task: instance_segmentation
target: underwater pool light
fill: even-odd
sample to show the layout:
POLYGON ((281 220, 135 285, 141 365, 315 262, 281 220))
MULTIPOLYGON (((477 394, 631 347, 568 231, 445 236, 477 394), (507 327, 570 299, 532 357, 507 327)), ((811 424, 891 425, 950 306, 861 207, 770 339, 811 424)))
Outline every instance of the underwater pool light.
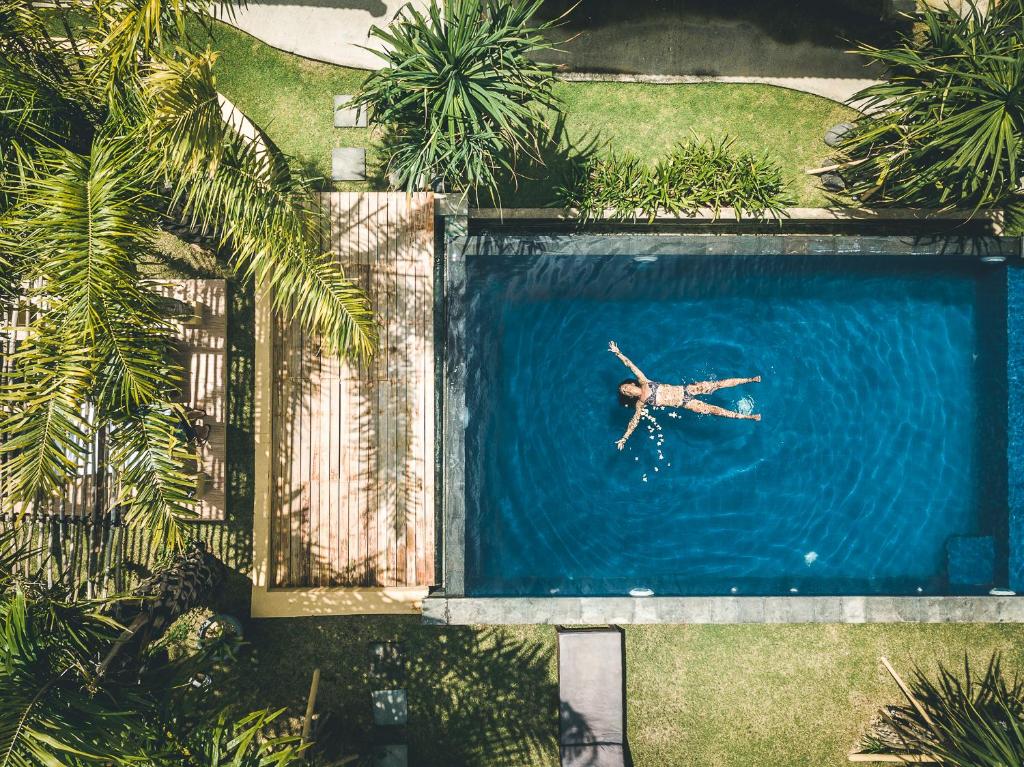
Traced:
POLYGON ((635 587, 629 590, 629 596, 634 597, 649 597, 655 595, 652 589, 644 587, 635 587))

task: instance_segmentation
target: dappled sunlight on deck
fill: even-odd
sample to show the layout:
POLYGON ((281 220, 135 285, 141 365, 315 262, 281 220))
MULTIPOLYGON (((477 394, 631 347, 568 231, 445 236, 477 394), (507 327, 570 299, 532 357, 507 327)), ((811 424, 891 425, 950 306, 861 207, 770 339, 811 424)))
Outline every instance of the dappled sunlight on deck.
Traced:
POLYGON ((433 195, 332 193, 322 195, 325 249, 337 255, 348 276, 367 292, 379 322, 380 352, 369 364, 358 364, 321 352, 318 341, 294 322, 275 318, 257 343, 271 345, 261 357, 270 374, 257 383, 269 411, 259 421, 270 426, 269 439, 257 453, 268 461, 261 477, 261 458, 257 464, 257 480, 265 485, 265 493, 257 492, 257 517, 265 515, 265 532, 257 521, 257 538, 266 537, 262 567, 257 556, 256 587, 272 589, 272 614, 304 604, 303 613, 319 612, 318 603, 328 612, 367 609, 393 604, 404 610, 426 593, 420 588, 434 582, 433 435, 433 195), (341 601, 327 587, 398 587, 395 596, 347 597, 341 601))

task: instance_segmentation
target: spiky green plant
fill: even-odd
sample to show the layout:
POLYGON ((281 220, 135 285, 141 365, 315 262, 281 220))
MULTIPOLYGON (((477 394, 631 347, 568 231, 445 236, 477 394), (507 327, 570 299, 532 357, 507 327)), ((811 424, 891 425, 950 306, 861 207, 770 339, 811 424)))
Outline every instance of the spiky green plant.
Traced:
POLYGON ((373 27, 370 34, 385 45, 378 53, 387 64, 366 79, 355 102, 368 110, 372 120, 390 130, 388 170, 396 175, 400 187, 413 191, 434 180, 441 180, 449 190, 497 192, 501 171, 514 176, 516 156, 534 152, 543 109, 553 107, 553 66, 532 60, 533 53, 552 47, 542 34, 559 20, 530 25, 543 0, 446 0, 432 0, 424 13, 410 4, 404 7, 387 29, 373 27))
POLYGON ((162 312, 158 283, 141 272, 138 264, 161 259, 153 243, 157 227, 171 219, 211 236, 239 274, 273 293, 278 311, 292 312, 330 351, 364 357, 372 354, 377 339, 368 300, 320 250, 310 207, 312 189, 274 145, 228 110, 216 89, 214 52, 190 53, 184 36, 190 20, 205 20, 207 4, 186 0, 68 1, 43 10, 24 0, 0 1, 0 305, 32 306, 32 318, 0 372, 0 495, 6 508, 61 493, 76 475, 93 470, 115 486, 114 498, 131 522, 149 528, 154 544, 179 548, 186 538, 182 524, 194 515, 194 480, 188 469, 192 457, 181 424, 184 410, 173 401, 179 372, 171 354, 172 326, 162 312), (106 440, 107 465, 86 468, 89 445, 98 433, 106 440), (53 37, 51 28, 63 29, 63 39, 53 37))
POLYGON ((783 208, 791 203, 780 168, 766 156, 733 151, 731 139, 716 141, 692 139, 679 143, 670 154, 652 165, 633 155, 609 155, 588 160, 572 170, 569 179, 557 190, 563 205, 577 209, 579 217, 585 221, 601 219, 606 216, 619 220, 654 219, 660 212, 672 215, 692 215, 701 209, 710 209, 716 217, 723 208, 732 207, 737 220, 746 214, 782 218, 783 208))
POLYGON ((961 14, 948 8, 925 8, 922 31, 889 50, 863 45, 858 52, 891 70, 885 81, 862 90, 855 98, 863 102, 866 114, 841 144, 841 168, 849 192, 866 204, 978 209, 1019 203, 1024 145, 1024 5, 1018 0, 990 4, 984 13, 971 1, 961 14))
POLYGON ((32 581, 16 581, 0 587, 0 767, 77 767, 81 765, 137 764, 198 767, 285 767, 298 759, 297 739, 267 737, 266 728, 280 713, 267 710, 241 713, 189 683, 197 673, 207 673, 217 654, 215 646, 171 661, 159 653, 147 653, 140 671, 127 678, 105 674, 96 661, 110 653, 123 629, 109 615, 111 601, 81 602, 32 581))
POLYGON ((1024 683, 1018 678, 1007 678, 1001 667, 999 655, 994 655, 990 660, 984 673, 978 676, 965 657, 962 673, 958 674, 940 665, 934 679, 917 669, 911 682, 905 683, 885 661, 886 665, 904 694, 907 704, 884 707, 863 744, 866 753, 908 756, 908 761, 924 761, 950 767, 1010 767, 1024 763, 1024 683))

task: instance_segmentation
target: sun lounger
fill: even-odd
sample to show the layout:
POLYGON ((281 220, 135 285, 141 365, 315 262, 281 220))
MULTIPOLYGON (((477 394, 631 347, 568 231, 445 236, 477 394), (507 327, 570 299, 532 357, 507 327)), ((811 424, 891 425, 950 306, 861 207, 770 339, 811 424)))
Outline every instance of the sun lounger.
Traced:
POLYGON ((626 767, 631 764, 626 741, 625 700, 624 635, 620 629, 559 630, 558 640, 560 712, 560 750, 562 767, 626 767))

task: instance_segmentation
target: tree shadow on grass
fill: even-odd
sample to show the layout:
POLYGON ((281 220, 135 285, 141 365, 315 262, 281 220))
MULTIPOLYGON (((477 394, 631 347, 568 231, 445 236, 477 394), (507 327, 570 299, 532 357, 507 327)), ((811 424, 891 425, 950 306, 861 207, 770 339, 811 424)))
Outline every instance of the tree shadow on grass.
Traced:
POLYGON ((409 743, 410 765, 449 767, 544 765, 558 764, 558 694, 555 670, 555 636, 551 627, 489 628, 423 626, 418 617, 364 616, 251 622, 247 635, 258 658, 258 673, 243 673, 237 699, 259 706, 288 706, 292 714, 301 715, 312 669, 322 669, 317 711, 331 711, 331 737, 341 743, 341 752, 367 754, 383 743, 409 743), (408 690, 409 724, 395 729, 373 726, 370 691, 397 687, 408 690), (401 647, 402 669, 384 679, 371 673, 370 647, 373 642, 395 642, 401 647))
POLYGON ((569 10, 564 22, 546 34, 556 48, 537 57, 577 71, 637 74, 821 77, 872 77, 879 69, 864 66, 870 63, 864 57, 846 53, 860 41, 884 48, 895 41, 898 32, 910 30, 907 19, 882 19, 881 3, 856 0, 834 0, 828 4, 810 0, 643 0, 627 3, 617 0, 547 0, 538 14, 542 19, 552 19, 569 10))
POLYGON ((538 146, 535 156, 522 155, 515 166, 519 179, 506 179, 499 189, 497 198, 492 204, 496 207, 546 207, 560 205, 558 188, 572 183, 579 171, 606 143, 597 133, 569 136, 566 127, 564 114, 559 113, 551 123, 544 125, 537 139, 538 146))

